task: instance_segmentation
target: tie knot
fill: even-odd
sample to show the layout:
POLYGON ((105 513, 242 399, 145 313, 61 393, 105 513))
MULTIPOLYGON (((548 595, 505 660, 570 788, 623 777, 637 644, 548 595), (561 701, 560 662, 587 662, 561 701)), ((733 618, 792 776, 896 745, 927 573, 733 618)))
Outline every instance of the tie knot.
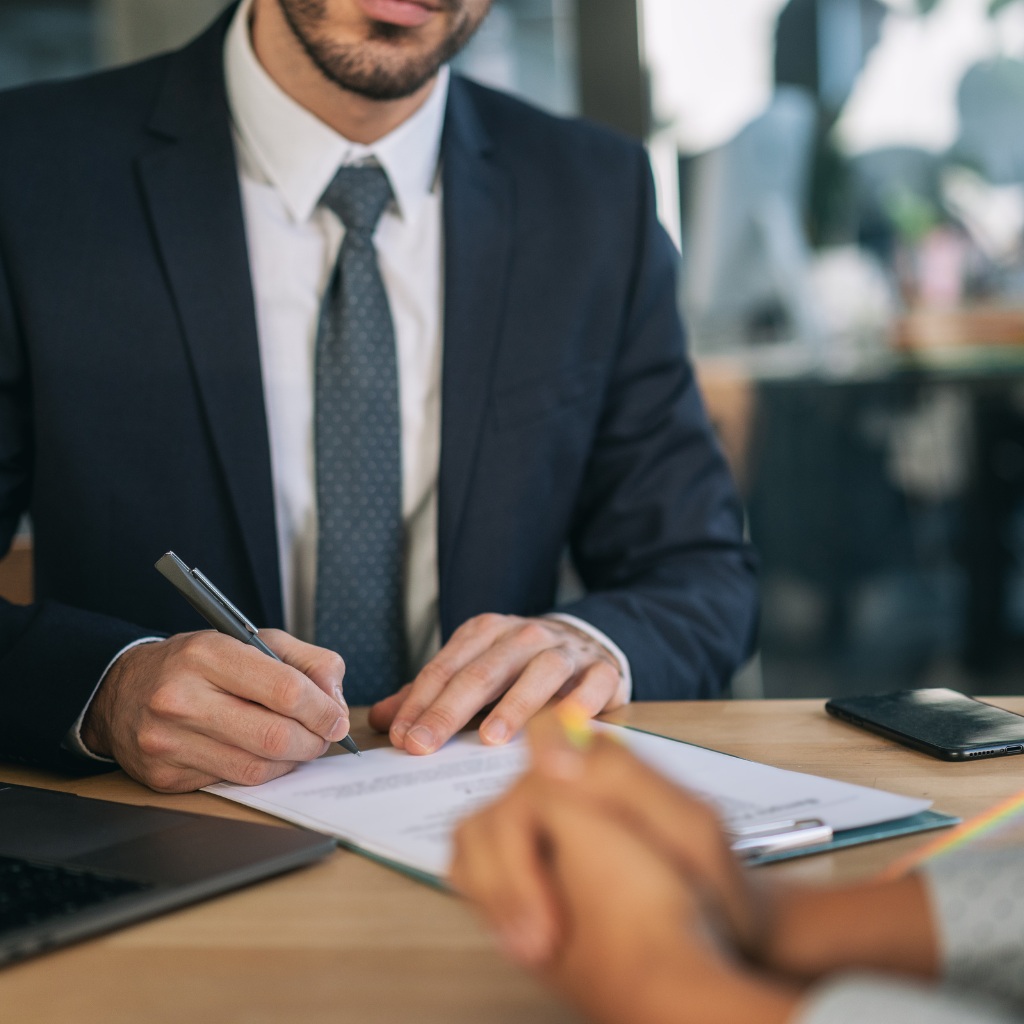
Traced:
POLYGON ((320 203, 333 211, 341 220, 349 232, 372 234, 380 217, 393 194, 386 172, 379 165, 341 167, 323 194, 320 203))

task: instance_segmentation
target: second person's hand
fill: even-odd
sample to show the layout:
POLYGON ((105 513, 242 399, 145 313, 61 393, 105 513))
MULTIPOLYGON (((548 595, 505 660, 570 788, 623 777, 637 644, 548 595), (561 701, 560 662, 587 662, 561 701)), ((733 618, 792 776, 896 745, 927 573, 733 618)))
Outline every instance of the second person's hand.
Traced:
POLYGON ((530 771, 503 798, 468 821, 460 831, 460 843, 469 843, 478 850, 489 846, 492 855, 476 857, 473 887, 476 900, 491 909, 494 916, 512 922, 524 941, 540 951, 556 947, 560 939, 558 909, 547 884, 540 824, 535 808, 553 793, 561 793, 576 804, 592 806, 596 811, 616 821, 656 851, 701 893, 703 901, 733 943, 752 953, 763 945, 768 904, 752 892, 750 879, 733 854, 715 809, 649 768, 621 744, 598 734, 584 751, 568 740, 557 712, 538 716, 530 725, 529 734, 533 758, 530 771))
POLYGON ((463 823, 457 834, 453 881, 473 899, 521 960, 540 963, 552 958, 567 940, 565 921, 551 874, 548 854, 550 825, 544 810, 557 798, 613 822, 670 866, 681 883, 697 894, 709 922, 754 964, 803 984, 842 970, 884 970, 929 979, 937 977, 940 959, 926 888, 918 875, 828 887, 758 884, 730 850, 728 838, 713 808, 645 765, 624 746, 598 734, 582 751, 570 741, 556 713, 536 717, 529 729, 533 758, 530 770, 507 794, 463 823))
POLYGON ((511 799, 505 798, 461 827, 458 834, 451 880, 460 891, 473 900, 512 957, 531 968, 594 1021, 606 1024, 713 1024, 754 1020, 760 1024, 780 1024, 791 1019, 800 998, 797 987, 750 972, 720 942, 701 892, 656 845, 599 804, 575 798, 570 787, 543 784, 535 775, 511 799), (543 943, 520 910, 539 887, 554 909, 557 924, 543 943), (534 862, 538 871, 523 869, 523 860, 534 862), (526 802, 528 815, 515 803, 526 802))

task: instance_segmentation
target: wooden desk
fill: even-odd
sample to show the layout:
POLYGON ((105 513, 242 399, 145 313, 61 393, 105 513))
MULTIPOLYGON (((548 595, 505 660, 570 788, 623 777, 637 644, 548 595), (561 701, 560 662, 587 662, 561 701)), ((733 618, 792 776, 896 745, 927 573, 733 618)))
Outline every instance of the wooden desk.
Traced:
MULTIPOLYGON (((490 939, 462 903, 352 854, 339 850, 324 863, 0 972, 0 1022, 80 1024, 180 1024, 274 1024, 278 1022, 388 1024, 536 1024, 577 1020, 520 971, 502 961, 490 939)), ((1009 758, 957 764, 942 763, 827 718, 819 700, 635 705, 610 718, 775 765, 934 799, 938 810, 969 816, 1021 788, 1021 759, 1009 758)), ((274 820, 204 793, 167 798, 148 792, 118 773, 75 781, 0 764, 0 778, 126 802, 148 803, 252 820, 274 820)), ((933 836, 900 839, 760 869, 776 875, 819 882, 869 873, 933 836)), ((377 746, 358 711, 353 733, 360 745, 377 746)), ((1024 697, 993 701, 1024 713, 1024 697)))

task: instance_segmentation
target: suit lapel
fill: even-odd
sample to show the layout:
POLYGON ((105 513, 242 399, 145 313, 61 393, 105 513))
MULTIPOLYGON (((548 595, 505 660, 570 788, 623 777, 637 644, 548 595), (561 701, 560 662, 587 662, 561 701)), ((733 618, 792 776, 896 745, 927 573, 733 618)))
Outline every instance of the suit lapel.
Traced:
POLYGON ((442 386, 442 435, 439 483, 439 523, 438 528, 441 628, 446 639, 455 626, 451 590, 448 584, 478 454, 480 435, 488 405, 501 330, 510 263, 514 198, 511 177, 493 160, 493 147, 473 105, 469 86, 453 75, 449 96, 443 144, 445 299, 442 386))
POLYGON ((271 626, 283 623, 269 448, 253 298, 236 164, 223 78, 222 53, 227 16, 189 47, 171 58, 165 83, 149 128, 163 143, 138 160, 138 171, 158 247, 175 303, 211 440, 262 606, 259 621, 271 626))

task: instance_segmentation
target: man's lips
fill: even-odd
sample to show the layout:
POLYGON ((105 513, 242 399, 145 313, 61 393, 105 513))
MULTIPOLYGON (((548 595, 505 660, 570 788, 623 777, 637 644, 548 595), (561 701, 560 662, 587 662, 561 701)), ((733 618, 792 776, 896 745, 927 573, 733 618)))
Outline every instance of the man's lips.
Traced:
POLYGON ((405 27, 418 27, 427 23, 442 8, 433 0, 358 0, 365 15, 374 21, 383 22, 405 27))

